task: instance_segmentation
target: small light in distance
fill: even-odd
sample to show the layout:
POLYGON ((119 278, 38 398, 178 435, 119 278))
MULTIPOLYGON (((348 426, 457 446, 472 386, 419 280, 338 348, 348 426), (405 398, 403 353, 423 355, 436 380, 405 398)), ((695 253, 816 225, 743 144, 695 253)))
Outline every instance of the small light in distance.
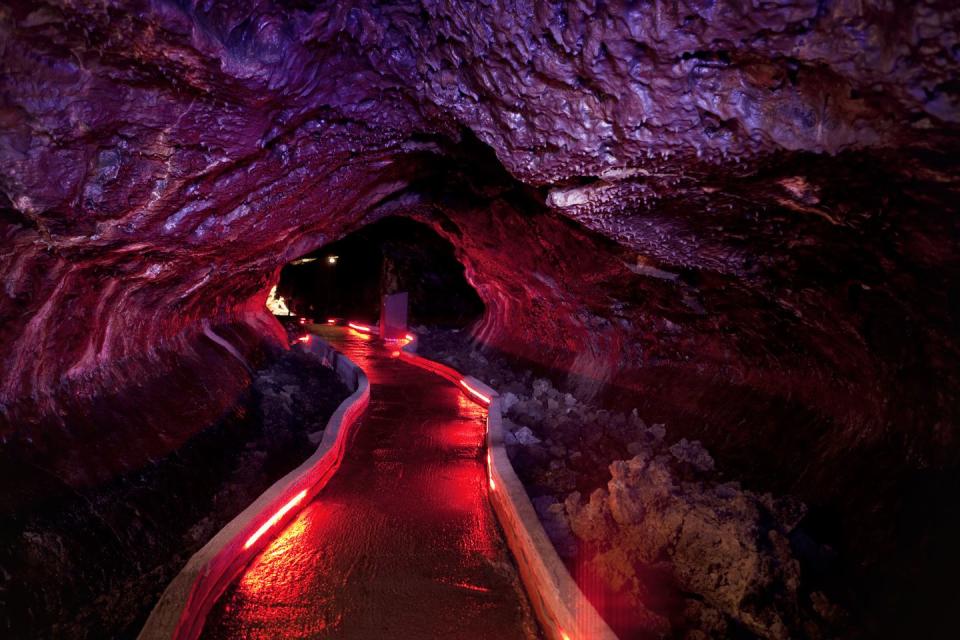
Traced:
POLYGON ((327 319, 327 325, 332 325, 336 324, 336 319, 335 318, 331 318, 327 319))
POLYGON ((474 389, 462 378, 460 381, 461 386, 469 393, 473 396, 478 399, 485 404, 489 405, 491 401, 490 397, 474 389))
POLYGON ((252 535, 248 539, 244 545, 244 549, 248 549, 267 531, 276 524, 293 508, 306 497, 307 491, 303 490, 284 505, 272 516, 252 535))
POLYGON ((299 324, 303 325, 306 324, 306 319, 302 317, 300 318, 299 319, 299 324))
POLYGON ((335 265, 337 263, 338 259, 339 256, 335 255, 329 255, 331 256, 327 256, 326 260, 327 264, 331 265, 335 265))
POLYGON ((302 343, 306 343, 310 341, 310 336, 308 335, 302 335, 304 336, 300 336, 297 340, 302 343))

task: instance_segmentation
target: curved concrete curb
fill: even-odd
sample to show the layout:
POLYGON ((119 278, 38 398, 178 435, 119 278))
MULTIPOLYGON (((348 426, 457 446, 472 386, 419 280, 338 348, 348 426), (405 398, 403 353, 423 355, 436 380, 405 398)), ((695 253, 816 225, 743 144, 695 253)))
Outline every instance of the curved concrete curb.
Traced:
POLYGON ((216 534, 204 547, 194 554, 164 592, 139 635, 139 640, 193 640, 199 637, 208 614, 216 601, 252 558, 273 539, 270 535, 256 535, 264 527, 275 533, 297 513, 295 506, 307 504, 326 483, 341 464, 351 427, 369 403, 369 383, 362 369, 315 335, 302 348, 329 363, 344 383, 355 390, 337 409, 329 420, 319 447, 309 459, 275 483, 254 502, 216 534))
POLYGON ((557 553, 508 457, 503 440, 501 400, 496 391, 471 376, 465 376, 450 367, 415 354, 416 340, 400 350, 401 357, 410 363, 438 374, 459 386, 468 395, 483 403, 476 394, 489 398, 487 424, 488 469, 491 483, 491 502, 519 568, 521 578, 546 636, 552 640, 617 640, 617 637, 581 591, 557 553))

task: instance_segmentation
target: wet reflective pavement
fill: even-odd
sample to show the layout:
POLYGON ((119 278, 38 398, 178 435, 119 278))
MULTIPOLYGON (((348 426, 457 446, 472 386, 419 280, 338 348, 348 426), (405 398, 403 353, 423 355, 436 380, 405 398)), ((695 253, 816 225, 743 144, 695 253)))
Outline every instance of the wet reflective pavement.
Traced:
POLYGON ((399 360, 375 340, 344 328, 320 327, 316 331, 366 371, 371 385, 370 406, 355 428, 342 465, 327 485, 254 561, 218 602, 207 621, 203 638, 230 638, 477 639, 537 638, 538 634, 530 608, 490 506, 484 460, 485 409, 468 400, 454 385, 435 375, 399 360))

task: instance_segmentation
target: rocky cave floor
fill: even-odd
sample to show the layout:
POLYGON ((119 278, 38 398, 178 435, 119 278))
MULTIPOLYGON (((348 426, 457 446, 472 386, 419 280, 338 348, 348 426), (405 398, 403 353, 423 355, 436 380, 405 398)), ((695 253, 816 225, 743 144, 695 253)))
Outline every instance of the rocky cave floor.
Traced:
POLYGON ((215 426, 198 434, 184 447, 144 469, 126 475, 92 492, 70 492, 0 520, 0 636, 11 638, 134 638, 164 589, 191 556, 267 488, 315 451, 308 435, 324 429, 330 415, 350 393, 331 369, 321 365, 314 357, 295 349, 275 355, 256 371, 251 389, 236 409, 215 426))
POLYGON ((621 638, 659 637, 696 638, 827 638, 849 636, 854 618, 843 604, 845 587, 838 579, 837 554, 829 545, 818 543, 804 525, 807 507, 796 498, 749 490, 717 468, 709 452, 697 441, 671 439, 669 425, 646 423, 636 411, 611 411, 558 390, 549 380, 517 367, 501 355, 478 351, 466 331, 417 328, 419 353, 486 381, 502 395, 507 451, 547 531, 574 576, 595 603, 604 602, 604 616, 621 638))

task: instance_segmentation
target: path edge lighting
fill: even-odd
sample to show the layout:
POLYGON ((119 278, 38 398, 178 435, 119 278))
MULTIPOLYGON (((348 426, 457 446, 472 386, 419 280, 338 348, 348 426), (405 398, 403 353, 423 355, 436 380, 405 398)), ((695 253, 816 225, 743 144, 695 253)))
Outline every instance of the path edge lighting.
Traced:
POLYGON ((338 406, 328 421, 322 441, 312 456, 298 467, 276 482, 249 506, 226 525, 205 545, 191 557, 183 568, 167 586, 138 636, 138 640, 165 638, 173 640, 195 640, 201 635, 207 615, 226 588, 273 538, 276 531, 325 486, 340 465, 353 429, 369 402, 370 384, 362 369, 322 340, 312 340, 302 348, 318 358, 333 363, 333 369, 347 386, 355 390, 338 406))
POLYGON ((552 640, 618 640, 616 636, 576 583, 556 551, 510 461, 503 440, 503 421, 500 396, 496 391, 472 376, 462 374, 451 367, 415 354, 415 341, 401 347, 400 354, 404 360, 437 374, 455 384, 470 399, 487 408, 486 455, 490 502, 504 532, 510 550, 517 564, 522 582, 546 637, 552 640))

